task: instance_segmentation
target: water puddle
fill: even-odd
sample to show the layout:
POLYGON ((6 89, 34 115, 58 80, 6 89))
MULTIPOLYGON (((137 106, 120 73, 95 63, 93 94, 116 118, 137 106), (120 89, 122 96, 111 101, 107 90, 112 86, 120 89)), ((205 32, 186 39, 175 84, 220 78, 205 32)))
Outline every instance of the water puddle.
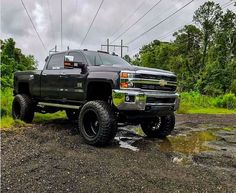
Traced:
MULTIPOLYGON (((198 154, 202 152, 206 152, 220 150, 224 150, 226 149, 230 151, 236 151, 235 145, 236 139, 236 129, 231 127, 217 128, 206 128, 202 127, 194 130, 190 128, 186 130, 187 129, 183 129, 177 128, 176 130, 181 134, 176 134, 169 136, 165 139, 162 140, 158 139, 153 141, 148 145, 153 145, 157 148, 156 144, 158 145, 158 149, 162 152, 168 152, 179 153, 185 156, 185 157, 189 157, 194 154, 198 154)), ((120 147, 123 148, 129 149, 133 151, 139 151, 138 147, 135 146, 134 143, 144 139, 145 136, 140 127, 135 127, 131 128, 122 128, 119 132, 115 140, 119 142, 120 147)), ((186 162, 181 158, 176 157, 172 162, 186 162)))
POLYGON ((121 148, 129 149, 133 151, 138 151, 140 150, 136 147, 132 145, 133 143, 137 141, 142 139, 142 137, 115 137, 115 141, 116 140, 118 141, 121 148))
POLYGON ((165 152, 177 152, 189 155, 189 154, 193 154, 200 153, 206 151, 213 150, 215 149, 208 146, 207 145, 208 143, 212 141, 216 141, 220 139, 219 137, 215 135, 213 131, 209 130, 206 130, 202 131, 194 131, 190 133, 186 134, 182 134, 175 136, 170 136, 165 139, 166 140, 162 140, 158 143, 160 151, 165 152))

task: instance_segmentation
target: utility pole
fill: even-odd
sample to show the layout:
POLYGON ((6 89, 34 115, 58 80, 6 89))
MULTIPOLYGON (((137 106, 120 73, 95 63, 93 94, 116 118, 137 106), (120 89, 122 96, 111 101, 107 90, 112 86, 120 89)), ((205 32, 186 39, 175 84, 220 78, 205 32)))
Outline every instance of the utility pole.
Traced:
POLYGON ((123 56, 123 48, 122 50, 123 46, 123 40, 121 40, 121 59, 123 56))
POLYGON ((104 47, 108 48, 107 49, 108 54, 109 52, 109 48, 111 47, 116 48, 117 47, 121 49, 121 54, 120 54, 122 58, 123 56, 123 48, 126 48, 128 51, 128 46, 123 45, 123 40, 121 40, 121 44, 120 45, 110 44, 109 43, 109 39, 107 39, 107 44, 101 45, 101 51, 103 48, 104 47))
POLYGON ((109 54, 109 37, 107 40, 107 51, 109 54))

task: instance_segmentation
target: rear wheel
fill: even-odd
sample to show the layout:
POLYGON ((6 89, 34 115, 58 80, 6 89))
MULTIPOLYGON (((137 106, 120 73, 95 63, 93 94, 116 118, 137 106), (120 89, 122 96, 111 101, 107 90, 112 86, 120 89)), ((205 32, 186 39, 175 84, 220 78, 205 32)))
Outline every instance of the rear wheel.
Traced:
POLYGON ((104 146, 108 144, 115 136, 117 131, 117 125, 115 117, 111 107, 107 102, 103 101, 90 101, 85 104, 82 108, 79 117, 79 130, 82 136, 86 143, 97 146, 104 146))
POLYGON ((31 123, 34 117, 34 104, 32 100, 29 95, 23 94, 19 94, 15 96, 12 105, 12 115, 13 119, 19 119, 27 123, 31 123))
POLYGON ((169 135, 170 135, 174 128, 175 124, 175 117, 174 113, 172 113, 166 116, 158 117, 148 122, 141 123, 141 126, 143 131, 148 137, 153 138, 164 138, 169 135))

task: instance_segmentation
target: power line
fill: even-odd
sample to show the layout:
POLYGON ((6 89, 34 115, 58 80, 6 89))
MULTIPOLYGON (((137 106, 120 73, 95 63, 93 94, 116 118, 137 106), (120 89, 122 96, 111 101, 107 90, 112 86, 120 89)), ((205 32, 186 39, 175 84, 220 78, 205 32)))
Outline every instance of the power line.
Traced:
POLYGON ((129 30, 141 20, 151 11, 163 0, 160 0, 155 4, 146 12, 144 13, 146 14, 144 14, 137 20, 124 31, 111 42, 113 42, 117 40, 119 38, 129 30))
POLYGON ((97 16, 104 1, 105 0, 102 0, 95 15, 86 33, 86 34, 81 43, 80 46, 81 47, 86 39, 89 32, 97 16))
POLYGON ((164 22, 180 11, 186 7, 194 1, 195 0, 192 0, 190 1, 186 4, 171 14, 164 19, 159 22, 147 30, 136 37, 132 40, 127 43, 127 44, 131 44, 132 43, 147 33, 158 26, 162 23, 164 22))
POLYGON ((55 31, 53 25, 52 17, 51 12, 49 0, 47 0, 47 5, 48 11, 50 22, 51 27, 53 32, 53 37, 56 43, 56 38, 55 31))
POLYGON ((144 3, 145 2, 148 0, 143 0, 145 1, 142 1, 134 11, 127 17, 125 17, 127 18, 123 20, 121 24, 117 29, 117 30, 114 31, 111 36, 112 38, 119 30, 120 29, 121 29, 128 20, 133 17, 133 16, 141 7, 144 3))
POLYGON ((62 30, 63 32, 62 19, 63 19, 62 16, 63 18, 62 13, 62 0, 61 1, 61 13, 60 11, 61 17, 61 22, 60 20, 61 24, 61 51, 62 49, 62 30))
POLYGON ((230 6, 231 5, 235 3, 236 2, 228 2, 227 4, 226 2, 222 8, 223 9, 230 6))
MULTIPOLYGON (((190 23, 185 23, 185 24, 178 27, 168 32, 157 38, 159 40, 163 40, 168 37, 172 35, 173 35, 173 33, 177 30, 182 28, 186 25, 194 24, 194 22, 188 22, 190 23)), ((224 9, 228 7, 234 3, 234 2, 229 1, 221 5, 222 7, 222 9, 224 9)), ((138 46, 131 50, 131 52, 138 50, 140 47, 141 46, 138 46)))
POLYGON ((32 18, 31 18, 27 9, 23 1, 24 0, 21 0, 21 2, 27 14, 27 16, 28 16, 31 23, 39 39, 41 43, 44 48, 45 51, 47 51, 46 47, 39 34, 33 22, 32 18))
MULTIPOLYGON (((75 33, 75 26, 77 26, 73 24, 72 27, 71 33, 72 31, 71 36, 72 39, 73 37, 73 36, 75 33)), ((74 13, 77 14, 78 6, 78 0, 74 0, 76 1, 75 4, 75 9, 74 13)))

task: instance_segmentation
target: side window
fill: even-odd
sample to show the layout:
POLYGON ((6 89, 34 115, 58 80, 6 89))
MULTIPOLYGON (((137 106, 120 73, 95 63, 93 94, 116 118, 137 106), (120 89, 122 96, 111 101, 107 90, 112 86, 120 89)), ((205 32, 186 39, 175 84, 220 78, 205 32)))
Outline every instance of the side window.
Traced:
POLYGON ((82 62, 83 64, 87 64, 85 57, 80 53, 78 52, 70 52, 69 55, 74 56, 74 61, 78 62, 82 62))
POLYGON ((50 70, 63 69, 64 67, 64 55, 66 54, 62 53, 64 54, 58 54, 52 55, 47 66, 47 69, 50 70))
POLYGON ((99 57, 98 53, 94 52, 85 52, 86 56, 89 61, 90 64, 93 65, 102 65, 103 64, 100 57, 99 57))

